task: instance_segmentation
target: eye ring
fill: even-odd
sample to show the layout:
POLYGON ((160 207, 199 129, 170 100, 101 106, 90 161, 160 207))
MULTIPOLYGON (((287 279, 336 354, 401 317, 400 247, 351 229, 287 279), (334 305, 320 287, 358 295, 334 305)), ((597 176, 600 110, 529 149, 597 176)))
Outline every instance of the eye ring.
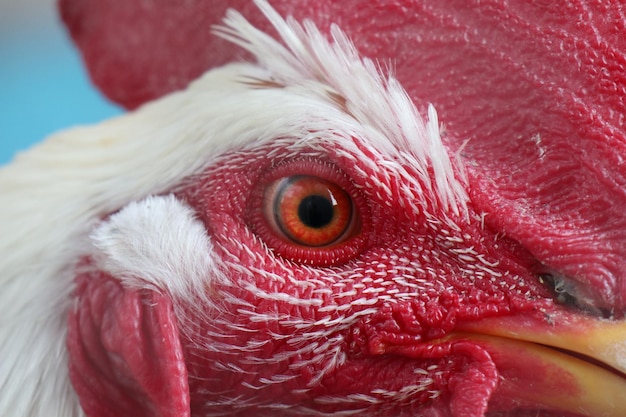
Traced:
POLYGON ((365 247, 364 229, 368 226, 364 220, 369 211, 366 202, 347 175, 332 163, 306 159, 287 162, 270 168, 260 179, 251 196, 248 208, 248 223, 253 232, 265 242, 269 249, 283 258, 299 263, 317 266, 329 266, 346 262, 356 257, 365 247))

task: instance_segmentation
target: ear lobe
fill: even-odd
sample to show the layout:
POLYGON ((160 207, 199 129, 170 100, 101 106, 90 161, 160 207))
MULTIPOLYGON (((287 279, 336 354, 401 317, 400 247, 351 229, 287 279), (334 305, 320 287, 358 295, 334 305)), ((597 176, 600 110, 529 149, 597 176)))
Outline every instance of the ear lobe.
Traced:
POLYGON ((168 297, 154 291, 127 289, 112 277, 102 273, 90 273, 78 277, 76 295, 77 302, 69 317, 69 329, 67 342, 70 358, 69 370, 71 381, 80 399, 81 406, 88 417, 150 416, 169 417, 190 417, 190 404, 187 372, 171 301, 168 297))

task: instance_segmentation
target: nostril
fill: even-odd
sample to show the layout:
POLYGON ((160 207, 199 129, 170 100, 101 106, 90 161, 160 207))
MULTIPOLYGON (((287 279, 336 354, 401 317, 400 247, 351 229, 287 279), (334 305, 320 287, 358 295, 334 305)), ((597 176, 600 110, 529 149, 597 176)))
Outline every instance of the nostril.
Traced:
POLYGON ((603 305, 601 301, 597 300, 593 297, 585 290, 584 286, 577 281, 555 271, 545 271, 538 274, 539 281, 546 286, 553 292, 555 300, 560 304, 593 316, 609 319, 613 319, 617 318, 614 309, 603 305))

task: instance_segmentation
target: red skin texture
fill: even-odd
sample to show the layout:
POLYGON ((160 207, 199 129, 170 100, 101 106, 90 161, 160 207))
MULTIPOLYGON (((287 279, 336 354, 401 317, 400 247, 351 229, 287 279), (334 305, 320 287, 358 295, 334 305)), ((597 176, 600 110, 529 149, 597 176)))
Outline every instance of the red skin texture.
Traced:
MULTIPOLYGON (((625 21, 622 5, 582 1, 568 3, 509 0, 470 2, 464 0, 430 1, 391 1, 347 2, 278 0, 271 3, 283 15, 312 19, 325 32, 334 21, 351 37, 362 55, 388 64, 420 108, 433 102, 446 129, 444 140, 452 153, 459 151, 470 176, 470 195, 475 213, 486 213, 485 221, 492 230, 508 235, 547 267, 579 281, 598 306, 613 310, 620 317, 626 305, 626 193, 625 136, 622 116, 626 114, 625 21)), ((238 9, 259 28, 273 32, 255 7, 248 1, 193 0, 182 3, 165 0, 142 1, 60 0, 61 14, 83 55, 95 83, 113 100, 130 109, 182 87, 207 69, 247 57, 238 49, 211 34, 210 27, 220 22, 228 6, 238 9)), ((479 386, 489 388, 489 361, 481 362, 478 347, 463 374, 466 379, 441 381, 461 391, 466 380, 485 378, 479 386), (466 371, 476 364, 478 372, 466 371)), ((454 301, 456 320, 468 320, 485 313, 485 307, 465 300, 454 301)), ((508 307, 517 313, 514 294, 489 294, 500 301, 490 304, 489 314, 508 312, 508 307), (509 300, 505 309, 499 297, 509 300)), ((355 363, 334 381, 326 381, 325 389, 338 389, 347 384, 340 379, 353 368, 355 376, 371 365, 355 363)), ((426 317, 418 317, 419 332, 450 330, 450 324, 441 319, 421 328, 426 317)), ((70 330, 70 351, 79 352, 80 338, 70 330)), ((452 401, 449 412, 459 412, 469 405, 452 401)), ((73 379, 75 386, 85 363, 74 365, 73 379)), ((139 390, 151 396, 151 384, 139 381, 139 390)), ((394 337, 394 333, 372 329, 377 338, 394 337)), ((483 403, 490 393, 480 393, 470 399, 483 403)), ((87 305, 94 303, 86 290, 79 292, 87 305)), ((376 347, 369 338, 367 354, 377 354, 376 347)), ((538 298, 550 298, 542 289, 533 287, 538 298)), ((80 327, 74 316, 70 320, 70 329, 80 327)), ((190 369, 200 378, 202 366, 190 369)), ((202 200, 193 204, 202 213, 202 200)))
MULTIPOLYGON (((346 3, 326 1, 276 0, 271 3, 282 14, 312 20, 325 31, 333 21, 352 38, 362 55, 390 65, 419 107, 433 102, 446 129, 445 141, 453 153, 469 140, 461 154, 471 178, 471 197, 478 210, 487 213, 486 222, 519 241, 546 265, 583 283, 596 303, 621 312, 626 304, 626 216, 623 208, 626 204, 625 132, 622 128, 626 102, 624 15, 620 2, 577 1, 566 4, 528 0, 468 2, 464 0, 431 1, 385 0, 346 3)), ((219 24, 228 6, 238 9, 260 28, 272 31, 253 4, 247 1, 189 0, 184 5, 166 0, 139 1, 59 0, 62 16, 83 55, 95 83, 113 100, 130 108, 180 88, 209 68, 246 57, 239 49, 211 34, 211 25, 219 24)))
MULTIPOLYGON (((519 386, 548 370, 545 364, 528 363, 520 370, 509 365, 513 359, 471 340, 441 341, 458 326, 485 317, 523 316, 528 321, 546 326, 552 314, 564 310, 553 302, 551 292, 539 283, 532 271, 535 261, 515 243, 495 236, 492 230, 483 228, 475 215, 462 231, 450 232, 462 244, 438 238, 441 229, 430 226, 423 215, 437 210, 426 200, 418 213, 405 210, 400 204, 390 208, 377 185, 385 178, 383 164, 368 163, 356 169, 351 159, 332 147, 307 163, 289 162, 287 150, 272 152, 271 146, 246 151, 245 158, 227 153, 208 170, 175 188, 176 196, 191 206, 208 230, 219 259, 231 259, 238 267, 224 266, 229 285, 218 284, 207 277, 208 295, 217 299, 221 308, 217 313, 200 304, 201 316, 186 302, 186 313, 173 315, 169 296, 123 289, 115 277, 91 271, 78 274, 76 310, 70 315, 70 376, 89 417, 168 415, 172 406, 184 406, 188 397, 191 416, 216 415, 242 416, 256 415, 277 417, 298 415, 301 405, 325 412, 352 411, 353 404, 318 403, 320 398, 372 395, 372 390, 394 392, 429 381, 427 390, 416 391, 402 398, 379 397, 380 401, 358 415, 382 417, 387 416, 482 417, 493 402, 496 411, 520 405, 531 407, 536 404, 512 401, 519 392, 502 383, 507 378, 519 386), (280 173, 285 176, 323 171, 313 166, 333 167, 352 181, 362 197, 354 199, 363 224, 356 237, 338 245, 359 246, 355 259, 335 264, 331 271, 290 262, 289 258, 264 252, 272 232, 259 226, 260 199, 253 197, 272 181, 273 164, 278 161, 291 169, 280 173), (498 259, 497 271, 501 272, 496 284, 489 279, 468 279, 468 262, 455 256, 457 249, 472 247, 488 260, 498 259), (315 379, 331 359, 312 361, 319 352, 300 349, 338 339, 346 360, 319 380, 315 379), (321 307, 332 305, 338 298, 348 309, 330 310, 304 305, 298 308, 279 299, 258 297, 249 286, 303 300, 318 299, 321 307), (314 284, 310 287, 272 280, 262 274, 241 272, 241 268, 256 268, 280 276, 290 269, 295 280, 314 284), (374 300, 378 311, 367 313, 347 327, 325 326, 364 311, 371 305, 356 302, 363 299, 374 300), (384 288, 384 294, 415 293, 410 300, 399 298, 399 303, 388 303, 367 290, 384 288), (290 382, 257 387, 260 378, 270 379, 275 375, 286 375, 290 382), (292 319, 323 324, 298 328, 287 325, 292 319), (416 287, 395 279, 399 268, 403 270, 416 287), (411 265, 427 267, 434 263, 436 275, 411 265), (296 408, 267 409, 274 403, 296 408), (166 392, 158 391, 160 381, 167 381, 166 392), (147 379, 140 370, 153 372, 147 379), (259 321, 252 317, 271 317, 259 321), (311 364, 291 368, 297 363, 311 364)), ((418 193, 394 188, 391 202, 414 197, 418 193)), ((316 262, 324 256, 311 249, 304 256, 316 262)), ((565 376, 558 384, 561 391, 567 382, 565 376)), ((549 395, 554 385, 541 390, 549 395)), ((568 324, 559 320, 552 328, 568 324)))

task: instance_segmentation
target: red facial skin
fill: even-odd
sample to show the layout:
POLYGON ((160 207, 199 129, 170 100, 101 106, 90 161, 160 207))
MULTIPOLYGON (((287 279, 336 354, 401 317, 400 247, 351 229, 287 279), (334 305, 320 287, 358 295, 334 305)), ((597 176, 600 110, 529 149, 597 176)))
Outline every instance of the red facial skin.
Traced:
POLYGON ((77 276, 79 308, 71 315, 69 342, 72 380, 88 416, 169 414, 173 408, 182 416, 233 415, 294 416, 312 412, 337 412, 358 410, 362 416, 482 416, 487 411, 511 410, 530 405, 515 399, 518 393, 503 382, 550 372, 550 365, 538 365, 532 369, 510 366, 510 358, 493 357, 489 347, 471 340, 444 340, 459 324, 481 318, 521 314, 541 324, 563 308, 554 304, 551 290, 540 284, 532 270, 539 263, 516 243, 483 228, 472 206, 469 221, 453 220, 464 228, 456 230, 444 222, 432 221, 443 216, 431 202, 418 202, 419 211, 408 210, 397 201, 415 201, 416 190, 394 188, 392 199, 382 198, 377 181, 385 181, 383 164, 364 164, 377 169, 354 170, 351 160, 336 156, 332 149, 311 159, 283 160, 280 154, 267 159, 268 149, 263 148, 222 157, 212 168, 176 187, 175 195, 193 207, 215 244, 217 257, 222 258, 229 285, 212 284, 207 290, 221 307, 221 311, 202 310, 210 319, 199 317, 193 307, 176 317, 148 292, 121 289, 115 278, 91 271, 77 276), (277 233, 264 225, 262 192, 272 181, 276 163, 281 175, 315 175, 349 189, 362 226, 353 236, 330 247, 299 251, 301 258, 294 262, 287 247, 277 251, 267 244, 277 233), (143 372, 141 362, 159 348, 143 349, 144 339, 159 338, 162 331, 165 339, 181 339, 159 354, 157 376, 181 369, 181 356, 186 373, 172 372, 167 387, 156 386, 143 372), (146 320, 132 308, 102 303, 96 294, 110 294, 111 299, 143 300, 146 320), (500 262, 487 274, 472 266, 480 262, 459 257, 459 251, 472 247, 486 262, 500 262), (120 374, 122 383, 113 383, 106 389, 92 388, 90 380, 114 380, 120 374), (184 408, 185 401, 161 404, 162 396, 190 398, 190 411, 184 408), (275 293, 304 301, 298 306, 270 296, 275 293), (339 248, 346 250, 350 257, 325 257, 339 248), (125 404, 136 398, 148 398, 129 409, 125 404), (150 325, 155 315, 161 318, 161 327, 150 325), (287 382, 264 383, 280 375, 287 382), (285 282, 273 279, 271 274, 286 278, 285 282))
MULTIPOLYGON (((477 343, 429 344, 453 330, 458 323, 488 316, 522 314, 539 322, 548 320, 555 307, 550 292, 538 282, 535 266, 542 265, 580 282, 589 301, 620 318, 626 305, 626 213, 626 167, 623 160, 626 144, 622 118, 626 111, 625 45, 623 7, 617 2, 598 4, 584 1, 568 4, 516 0, 473 3, 464 1, 382 1, 356 3, 273 1, 280 14, 312 19, 323 31, 334 21, 351 37, 362 55, 393 66, 394 72, 419 107, 433 102, 446 129, 445 142, 452 154, 462 148, 461 157, 468 171, 472 214, 485 214, 485 230, 476 221, 463 229, 487 258, 500 261, 497 270, 508 273, 498 285, 483 281, 471 283, 463 272, 463 263, 442 246, 434 230, 399 208, 391 212, 371 195, 365 195, 367 219, 360 234, 340 247, 349 253, 332 270, 362 268, 371 274, 390 273, 393 256, 427 264, 422 255, 434 251, 441 254, 436 276, 428 276, 438 289, 397 307, 387 307, 338 332, 349 360, 304 394, 287 396, 280 386, 265 391, 262 401, 251 408, 261 414, 274 400, 332 411, 344 409, 340 405, 315 402, 319 396, 369 393, 374 381, 389 392, 430 377, 441 394, 430 401, 424 391, 368 410, 373 414, 443 416, 470 410, 479 416, 489 404, 492 417, 508 415, 515 402, 516 387, 493 381, 509 372, 512 380, 525 374, 550 373, 550 369, 518 369, 477 343), (414 370, 432 365, 447 372, 415 376, 414 370), (384 272, 369 267, 385 259, 384 272)), ((94 80, 109 97, 129 108, 183 87, 207 69, 244 57, 242 52, 209 33, 210 25, 219 23, 227 7, 237 8, 257 26, 268 30, 268 25, 249 1, 189 1, 182 7, 175 2, 104 2, 96 0, 60 0, 62 16, 83 53, 94 80)), ((72 361, 73 380, 82 401, 91 404, 92 415, 153 415, 155 407, 164 415, 184 416, 185 402, 176 396, 190 395, 192 416, 218 409, 229 415, 255 415, 244 402, 208 407, 209 396, 202 389, 223 390, 249 399, 257 394, 255 388, 240 389, 247 375, 232 368, 217 372, 211 366, 223 354, 195 348, 188 333, 168 357, 180 358, 184 351, 191 393, 185 391, 186 376, 179 372, 171 394, 177 398, 174 406, 142 402, 137 409, 111 409, 111 405, 122 407, 125 390, 113 387, 111 395, 91 392, 75 378, 82 372, 102 372, 89 368, 99 361, 72 361)), ((225 163, 176 191, 198 211, 211 236, 249 238, 248 227, 264 240, 271 239, 251 216, 249 197, 257 183, 250 175, 262 175, 263 167, 230 167, 225 163), (227 177, 242 193, 217 187, 227 177), (211 210, 221 201, 231 201, 228 211, 211 210)), ((73 357, 93 354, 84 341, 90 319, 106 333, 121 330, 101 320, 102 313, 87 313, 95 301, 83 295, 100 289, 101 281, 78 276, 82 321, 71 316, 69 345, 73 357)), ((302 280, 317 277, 317 268, 333 258, 285 247, 265 266, 283 271, 285 261, 302 280)), ((259 344, 272 334, 293 333, 293 329, 252 323, 232 305, 222 323, 212 323, 214 333, 234 334, 230 324, 258 327, 259 344)), ((306 387, 320 367, 301 368, 291 387, 306 387)), ((253 300, 259 312, 294 311, 284 304, 253 300)), ((290 346, 274 342, 252 353, 258 358, 268 357, 290 346)), ((236 345, 248 342, 250 334, 243 329, 228 340, 236 345)), ((165 315, 170 337, 178 337, 176 317, 165 315)), ((361 182, 340 159, 332 162, 354 182, 361 182)), ((155 387, 139 382, 137 388, 156 399, 155 387)), ((520 411, 515 416, 550 416, 550 412, 520 411)), ((118 347, 121 357, 132 356, 133 348, 118 347)), ((299 309, 297 316, 316 316, 312 309, 299 309)), ((179 370, 179 359, 161 363, 179 370)), ((147 328, 139 339, 159 336, 147 328)), ((268 377, 277 373, 276 368, 264 367, 268 377)), ((153 295, 129 294, 141 301, 153 295)), ((233 280, 246 280, 243 276, 231 274, 233 280)), ((121 315, 127 311, 121 308, 110 314, 121 315)), ((345 303, 359 299, 359 291, 345 303)), ((280 291, 297 291, 287 285, 280 291)), ((236 253, 245 261, 247 252, 236 253)), ((235 294, 245 299, 250 293, 235 294)))
MULTIPOLYGON (((433 102, 448 133, 444 140, 453 153, 468 141, 461 154, 470 175, 472 200, 489 225, 519 242, 545 264, 589 288, 589 299, 620 316, 626 304, 626 215, 623 208, 626 204, 626 165, 622 157, 626 152, 626 139, 622 120, 626 110, 624 11, 620 2, 539 2, 531 0, 494 1, 475 3, 460 0, 347 2, 278 0, 271 3, 283 15, 312 19, 323 31, 336 22, 353 40, 361 54, 382 63, 391 63, 394 72, 419 107, 433 102)), ((227 8, 236 8, 261 29, 273 30, 250 1, 187 1, 184 6, 165 0, 149 2, 106 2, 98 0, 59 0, 62 17, 81 50, 94 81, 110 98, 130 108, 182 87, 209 68, 243 58, 243 53, 210 33, 210 25, 219 24, 227 8)))

